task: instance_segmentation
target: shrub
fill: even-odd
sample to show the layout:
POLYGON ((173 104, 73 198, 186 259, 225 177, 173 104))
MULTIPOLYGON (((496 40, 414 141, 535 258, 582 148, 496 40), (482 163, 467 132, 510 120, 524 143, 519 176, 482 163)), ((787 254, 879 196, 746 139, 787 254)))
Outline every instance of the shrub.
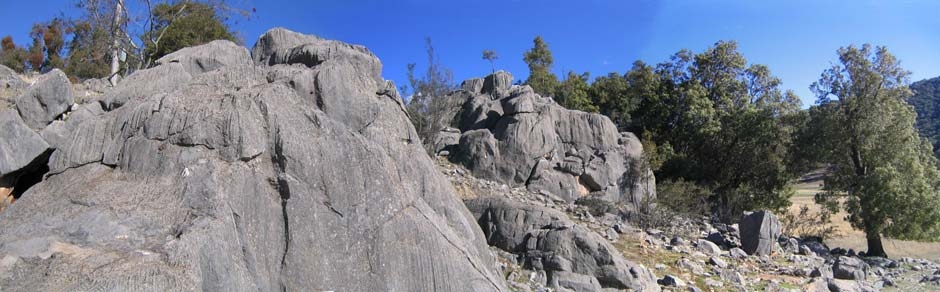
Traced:
POLYGON ((693 182, 680 179, 676 180, 666 180, 662 181, 657 184, 658 205, 665 207, 678 214, 691 218, 709 215, 711 210, 708 200, 712 195, 712 190, 707 187, 701 186, 693 182))
POLYGON ((811 212, 808 205, 802 205, 798 213, 790 212, 786 212, 781 218, 784 234, 802 238, 814 238, 825 239, 833 235, 835 228, 831 223, 831 212, 827 207, 820 208, 820 212, 811 212))

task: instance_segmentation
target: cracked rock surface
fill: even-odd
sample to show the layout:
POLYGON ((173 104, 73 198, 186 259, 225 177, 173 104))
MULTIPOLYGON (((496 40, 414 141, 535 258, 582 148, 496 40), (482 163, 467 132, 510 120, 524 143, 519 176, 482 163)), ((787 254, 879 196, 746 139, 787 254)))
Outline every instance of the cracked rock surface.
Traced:
POLYGON ((49 174, 0 215, 0 291, 506 291, 506 284, 497 273, 483 233, 446 178, 435 169, 401 107, 402 101, 392 83, 381 79, 381 62, 365 48, 273 28, 262 36, 251 57, 245 48, 218 42, 179 51, 156 67, 135 73, 101 96, 96 103, 84 104, 47 134, 55 149, 48 163, 49 174))
POLYGON ((642 161, 643 146, 634 134, 627 132, 618 132, 616 126, 603 115, 565 109, 550 98, 538 95, 528 86, 511 85, 513 78, 508 72, 499 71, 483 79, 471 79, 463 82, 461 89, 446 97, 462 101, 462 107, 454 113, 453 124, 462 134, 454 148, 456 153, 450 153, 452 160, 465 166, 477 177, 501 182, 513 186, 524 186, 532 191, 549 193, 570 202, 588 196, 639 207, 641 203, 655 197, 655 177, 642 161))

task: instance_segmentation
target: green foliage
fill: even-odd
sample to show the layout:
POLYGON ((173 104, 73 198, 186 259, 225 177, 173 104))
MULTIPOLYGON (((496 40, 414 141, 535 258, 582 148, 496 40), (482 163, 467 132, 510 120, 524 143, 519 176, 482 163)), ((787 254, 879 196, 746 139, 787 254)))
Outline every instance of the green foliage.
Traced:
POLYGON ((668 209, 687 218, 697 218, 709 215, 711 211, 709 201, 713 194, 712 190, 707 187, 699 185, 694 182, 684 180, 680 178, 675 180, 670 179, 666 180, 660 180, 657 184, 657 205, 668 209))
POLYGON ((710 201, 723 221, 734 220, 745 210, 764 209, 780 210, 788 206, 792 191, 788 184, 796 175, 788 166, 792 136, 798 124, 799 99, 791 92, 781 92, 778 88, 780 81, 763 65, 747 65, 746 58, 737 51, 737 44, 733 42, 719 42, 703 53, 695 54, 687 50, 682 50, 671 57, 670 61, 659 64, 655 69, 638 61, 625 76, 628 85, 624 102, 637 104, 628 126, 623 127, 635 132, 649 131, 655 145, 668 145, 671 149, 657 174, 658 178, 690 181, 712 189, 710 201))
POLYGON ((165 55, 186 47, 204 44, 216 40, 223 40, 238 41, 234 32, 224 23, 222 18, 217 14, 214 7, 205 3, 184 1, 171 4, 163 3, 155 5, 152 12, 153 16, 153 29, 142 37, 145 41, 144 50, 147 57, 151 60, 155 60, 165 55))
POLYGON ((544 96, 548 96, 556 92, 559 85, 558 77, 550 71, 553 64, 553 58, 548 46, 539 35, 533 41, 534 45, 533 48, 525 52, 524 56, 524 60, 529 69, 529 76, 525 84, 531 86, 536 93, 544 96))
POLYGON ((667 160, 668 161, 674 154, 671 145, 667 142, 663 145, 657 145, 653 138, 652 133, 644 130, 641 139, 641 144, 643 147, 643 156, 646 161, 646 165, 654 172, 659 170, 667 160))
POLYGON ((598 112, 598 108, 593 103, 589 95, 591 87, 588 83, 589 75, 587 72, 580 75, 577 74, 572 71, 568 73, 567 77, 557 89, 555 96, 558 103, 569 109, 579 110, 587 112, 598 112))
POLYGON ((874 48, 867 44, 860 47, 851 46, 838 49, 840 63, 824 71, 820 79, 811 86, 818 98, 817 104, 811 112, 806 126, 815 128, 804 132, 809 136, 800 139, 824 149, 810 152, 815 158, 831 166, 832 172, 825 180, 825 192, 817 199, 831 202, 840 198, 844 200, 843 208, 849 213, 848 220, 854 227, 866 231, 871 255, 885 255, 880 238, 881 234, 903 239, 930 240, 940 239, 940 172, 929 142, 918 135, 914 127, 915 113, 905 100, 911 93, 907 85, 909 72, 900 67, 898 60, 883 47, 874 48))
POLYGON ((917 115, 915 126, 921 135, 927 139, 933 146, 936 155, 940 157, 940 152, 936 152, 940 147, 940 76, 934 78, 915 82, 910 85, 913 95, 908 99, 908 103, 912 105, 917 115))
POLYGON ((420 138, 426 146, 430 146, 434 135, 452 122, 447 118, 452 116, 448 114, 451 110, 459 107, 462 100, 446 98, 448 94, 456 89, 451 70, 441 65, 439 58, 436 54, 430 38, 426 38, 426 51, 428 59, 428 67, 423 76, 419 77, 415 76, 416 64, 412 63, 407 65, 407 76, 411 87, 401 86, 402 94, 407 95, 411 94, 406 107, 410 118, 420 138))
POLYGON ((0 64, 10 68, 17 72, 23 73, 26 68, 26 62, 27 52, 23 48, 17 47, 12 37, 8 35, 4 37, 0 41, 0 64))
POLYGON ((622 129, 632 123, 632 113, 638 105, 640 95, 635 93, 635 88, 628 79, 628 76, 623 76, 615 72, 611 72, 606 76, 602 76, 595 79, 591 86, 590 93, 593 104, 598 108, 600 113, 609 117, 618 127, 622 129))
POLYGON ((101 78, 109 75, 110 57, 109 45, 110 41, 109 33, 104 27, 95 25, 88 19, 78 20, 73 22, 70 28, 72 39, 69 45, 69 52, 66 64, 66 73, 70 76, 80 79, 101 78))
POLYGON ((64 35, 67 29, 65 21, 56 18, 48 22, 34 24, 30 32, 32 43, 28 50, 27 61, 31 70, 38 72, 45 72, 55 68, 63 68, 65 65, 61 55, 65 44, 64 35))

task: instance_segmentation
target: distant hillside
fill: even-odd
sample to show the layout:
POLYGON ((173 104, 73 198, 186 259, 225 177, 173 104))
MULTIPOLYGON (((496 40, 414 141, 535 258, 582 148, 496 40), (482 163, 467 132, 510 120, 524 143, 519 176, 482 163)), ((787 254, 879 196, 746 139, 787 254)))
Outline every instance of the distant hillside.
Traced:
POLYGON ((914 108, 917 114, 916 126, 920 133, 929 139, 934 146, 935 152, 938 148, 940 139, 940 77, 937 77, 929 79, 923 80, 911 84, 911 88, 915 93, 908 101, 914 108))

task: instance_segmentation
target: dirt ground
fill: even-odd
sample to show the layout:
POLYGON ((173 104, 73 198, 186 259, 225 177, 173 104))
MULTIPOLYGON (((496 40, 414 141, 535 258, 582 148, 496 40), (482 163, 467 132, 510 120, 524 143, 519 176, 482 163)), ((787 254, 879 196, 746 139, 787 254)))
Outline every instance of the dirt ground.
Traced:
MULTIPOLYGON (((931 243, 897 240, 885 238, 883 242, 889 257, 897 259, 903 257, 922 258, 940 262, 940 243, 931 243)), ((831 248, 839 247, 861 251, 868 250, 864 232, 853 229, 845 219, 846 214, 843 210, 832 216, 832 224, 837 228, 833 236, 824 241, 831 248)), ((796 186, 796 190, 789 212, 798 213, 801 206, 807 205, 812 212, 818 212, 820 207, 814 203, 813 196, 823 188, 823 171, 817 171, 803 177, 796 186)))

